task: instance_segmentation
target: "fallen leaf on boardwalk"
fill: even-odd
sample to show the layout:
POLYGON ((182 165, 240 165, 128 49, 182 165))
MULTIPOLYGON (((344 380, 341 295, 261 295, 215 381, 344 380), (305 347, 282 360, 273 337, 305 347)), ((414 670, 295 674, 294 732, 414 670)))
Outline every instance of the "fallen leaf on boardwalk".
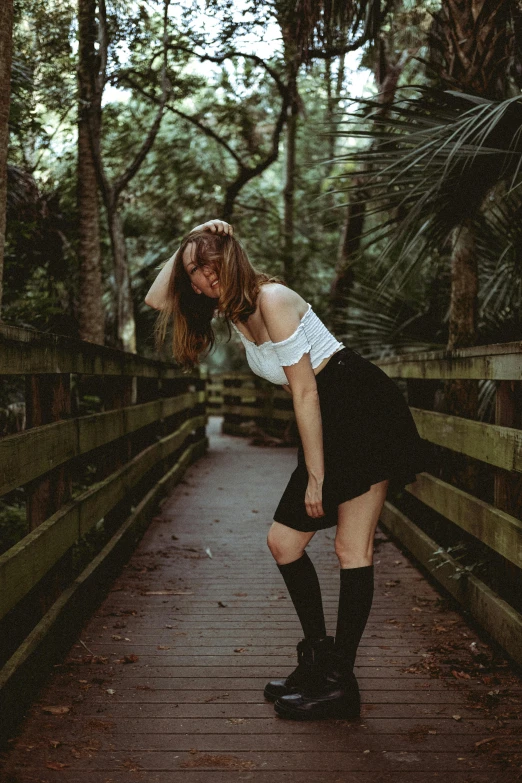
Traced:
POLYGON ((227 720, 227 723, 234 725, 238 725, 243 723, 246 721, 242 718, 231 718, 227 720))
POLYGON ((51 747, 56 749, 57 748, 62 744, 61 741, 55 740, 49 740, 49 744, 51 747))
POLYGON ((141 593, 141 595, 192 595, 193 593, 192 591, 170 590, 163 590, 159 591, 146 591, 141 593))
POLYGON ((470 679, 470 675, 462 671, 460 671, 452 670, 452 675, 457 679, 470 679))
POLYGON ((111 639, 114 641, 119 641, 123 639, 123 638, 121 635, 115 634, 111 636, 111 639))
POLYGON ((114 695, 116 691, 114 689, 108 688, 110 689, 106 689, 106 693, 110 695, 114 695))
POLYGON ((134 654, 127 654, 129 655, 124 655, 123 658, 116 660, 115 663, 120 664, 128 664, 136 662, 139 660, 139 656, 138 656, 134 654))
POLYGON ((65 768, 70 766, 70 765, 66 763, 56 762, 47 762, 46 765, 47 768, 53 770, 61 770, 65 768))
POLYGON ((42 712, 49 714, 58 715, 69 713, 71 708, 70 706, 45 706, 41 708, 42 712))
POLYGON ((479 747, 483 745, 491 742, 496 740, 498 738, 494 737, 490 737, 483 739, 475 743, 475 747, 479 747))
POLYGON ((237 647, 239 648, 234 648, 234 652, 238 653, 242 652, 247 648, 241 647, 237 647))
POLYGON ((170 648, 169 646, 163 645, 158 645, 157 648, 159 650, 169 650, 170 648))
POLYGON ((207 554, 209 558, 212 558, 213 556, 211 551, 209 547, 206 547, 205 549, 205 553, 207 554))
POLYGON ((460 715, 456 714, 451 717, 456 721, 459 721, 463 718, 460 715))
POLYGON ((137 762, 131 759, 130 759, 123 761, 120 766, 127 769, 132 772, 138 772, 142 769, 141 765, 137 762))
POLYGON ((223 769, 253 769, 255 766, 254 762, 243 760, 234 756, 203 754, 201 755, 197 754, 194 757, 181 763, 181 767, 215 767, 223 769))
POLYGON ((447 632, 447 628, 443 626, 437 625, 436 624, 433 628, 434 631, 439 632, 447 632))
POLYGON ((241 592, 237 592, 233 594, 236 596, 243 597, 244 597, 248 595, 248 593, 241 592))
POLYGON ((108 663, 108 656, 87 655, 82 657, 70 658, 68 661, 69 664, 79 665, 88 664, 104 664, 108 663))
POLYGON ((390 580, 385 582, 385 586, 388 587, 388 588, 397 586, 400 582, 400 580, 398 579, 396 580, 390 580))
POLYGON ((224 608, 228 606, 228 604, 222 601, 218 601, 218 606, 222 607, 224 608))
POLYGON ((209 703, 219 699, 222 698, 228 697, 230 695, 227 691, 227 693, 219 694, 214 695, 205 700, 205 703, 209 703))

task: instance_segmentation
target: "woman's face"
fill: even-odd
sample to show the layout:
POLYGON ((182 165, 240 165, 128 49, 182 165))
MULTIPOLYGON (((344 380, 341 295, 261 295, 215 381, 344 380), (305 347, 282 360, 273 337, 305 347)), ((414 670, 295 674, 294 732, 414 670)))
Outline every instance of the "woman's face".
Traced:
POLYGON ((218 299, 220 294, 220 288, 217 274, 211 265, 198 265, 196 262, 196 247, 194 243, 190 243, 185 249, 183 256, 183 264, 192 286, 193 290, 198 294, 202 294, 210 298, 218 299))

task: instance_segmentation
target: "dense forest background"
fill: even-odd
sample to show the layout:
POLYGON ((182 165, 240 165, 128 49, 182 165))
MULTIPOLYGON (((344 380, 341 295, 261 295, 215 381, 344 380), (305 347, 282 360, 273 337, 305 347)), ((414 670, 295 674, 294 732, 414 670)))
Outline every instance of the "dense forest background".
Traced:
MULTIPOLYGON (((190 228, 215 216, 230 220, 256 266, 292 284, 346 343, 372 359, 399 352, 517 340, 521 337, 522 245, 520 153, 522 117, 522 3, 514 0, 400 0, 329 3, 283 0, 126 2, 122 0, 17 0, 4 3, 0 73, 8 75, 12 56, 10 91, 4 77, 0 102, 9 108, 6 175, 1 181, 0 200, 7 198, 2 306, 3 321, 152 355, 155 312, 144 304, 144 296, 158 270, 190 228)), ((224 335, 208 360, 212 369, 244 367, 237 341, 224 335)))

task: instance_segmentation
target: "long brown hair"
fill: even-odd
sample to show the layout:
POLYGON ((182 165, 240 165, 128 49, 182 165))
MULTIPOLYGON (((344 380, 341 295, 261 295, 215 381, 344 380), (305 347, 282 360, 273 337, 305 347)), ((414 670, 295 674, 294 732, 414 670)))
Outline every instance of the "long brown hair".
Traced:
POLYGON ((282 282, 279 278, 271 277, 255 269, 251 264, 244 249, 235 237, 225 234, 217 234, 203 229, 187 235, 183 240, 177 252, 168 286, 166 301, 157 319, 155 330, 156 344, 158 348, 163 344, 169 324, 173 322, 172 350, 175 359, 185 368, 192 368, 198 361, 201 353, 210 351, 215 343, 215 335, 212 323, 213 316, 220 313, 225 319, 230 333, 230 321, 246 321, 256 308, 256 302, 260 287, 267 282, 282 282), (194 261, 198 266, 209 265, 214 269, 219 279, 220 295, 218 300, 194 292, 188 275, 183 264, 183 255, 187 246, 195 245, 194 261))

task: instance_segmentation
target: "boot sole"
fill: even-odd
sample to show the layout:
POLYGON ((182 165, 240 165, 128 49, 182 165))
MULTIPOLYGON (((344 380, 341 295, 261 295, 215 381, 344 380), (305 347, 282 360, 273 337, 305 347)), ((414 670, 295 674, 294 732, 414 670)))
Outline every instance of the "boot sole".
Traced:
POLYGON ((353 707, 344 705, 323 705, 319 708, 313 711, 309 711, 289 710, 276 703, 274 707, 276 714, 280 717, 286 719, 299 720, 303 721, 310 720, 336 719, 353 720, 360 718, 360 710, 355 710, 353 707))

